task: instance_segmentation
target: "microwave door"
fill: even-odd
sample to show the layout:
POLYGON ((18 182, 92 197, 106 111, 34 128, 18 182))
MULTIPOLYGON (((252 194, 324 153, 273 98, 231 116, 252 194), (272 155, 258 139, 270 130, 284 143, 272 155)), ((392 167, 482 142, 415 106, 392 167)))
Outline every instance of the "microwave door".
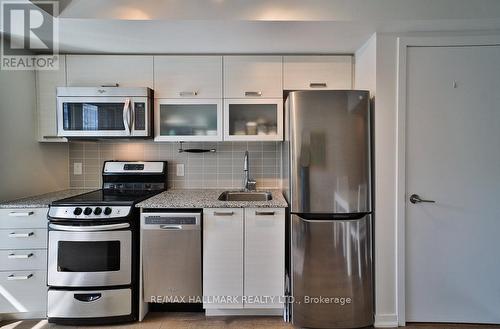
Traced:
POLYGON ((57 111, 58 127, 58 135, 64 137, 126 137, 131 135, 133 115, 132 114, 132 102, 131 98, 115 97, 58 97, 57 111))

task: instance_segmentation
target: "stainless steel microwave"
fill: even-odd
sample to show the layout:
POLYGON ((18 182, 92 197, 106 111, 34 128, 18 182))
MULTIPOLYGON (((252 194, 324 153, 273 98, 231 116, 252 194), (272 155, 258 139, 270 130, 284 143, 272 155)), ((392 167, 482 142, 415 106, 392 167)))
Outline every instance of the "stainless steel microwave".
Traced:
POLYGON ((152 111, 153 91, 149 88, 96 87, 57 87, 57 120, 58 136, 78 138, 78 137, 89 138, 124 137, 122 138, 141 137, 152 137, 152 111))

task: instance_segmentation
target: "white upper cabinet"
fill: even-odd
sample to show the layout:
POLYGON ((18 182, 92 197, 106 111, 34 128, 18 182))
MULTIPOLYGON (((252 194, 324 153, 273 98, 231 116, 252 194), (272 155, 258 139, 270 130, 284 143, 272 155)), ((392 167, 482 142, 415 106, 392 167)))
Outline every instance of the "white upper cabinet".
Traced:
POLYGON ((284 56, 283 62, 284 90, 335 89, 352 89, 352 56, 284 56))
POLYGON ((42 70, 36 71, 37 120, 38 127, 37 136, 39 142, 66 142, 67 138, 58 137, 57 134, 56 88, 66 86, 66 78, 65 55, 59 55, 59 66, 58 70, 42 70))
POLYGON ((282 56, 224 56, 224 98, 282 98, 282 56))
POLYGON ((141 55, 67 55, 67 86, 73 86, 88 87, 118 84, 121 87, 146 87, 153 88, 153 56, 141 55))
POLYGON ((154 84, 155 98, 222 98, 222 56, 154 56, 154 84))

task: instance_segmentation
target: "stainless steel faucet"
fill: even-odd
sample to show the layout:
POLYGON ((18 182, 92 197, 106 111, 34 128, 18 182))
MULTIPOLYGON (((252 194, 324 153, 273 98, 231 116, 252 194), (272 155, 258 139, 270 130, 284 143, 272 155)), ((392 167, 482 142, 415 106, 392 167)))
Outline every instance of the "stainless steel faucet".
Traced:
POLYGON ((250 178, 249 173, 249 152, 245 150, 244 163, 243 171, 244 173, 244 178, 243 185, 244 191, 255 191, 256 189, 256 181, 250 178))

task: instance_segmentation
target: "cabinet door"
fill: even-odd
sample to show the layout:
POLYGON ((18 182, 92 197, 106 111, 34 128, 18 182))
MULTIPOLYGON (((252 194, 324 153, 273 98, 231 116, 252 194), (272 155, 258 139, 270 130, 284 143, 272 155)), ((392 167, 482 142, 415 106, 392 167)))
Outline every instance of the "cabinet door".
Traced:
POLYGON ((153 57, 142 55, 67 55, 67 82, 68 86, 92 86, 113 85, 117 84, 121 87, 153 87, 153 57))
POLYGON ((155 106, 155 133, 156 131, 155 141, 222 141, 222 99, 155 99, 155 106))
POLYGON ((34 312, 42 314, 46 314, 47 297, 46 274, 46 270, 41 271, 0 271, 0 286, 2 289, 0 296, 0 313, 15 313, 34 312))
POLYGON ((154 56, 154 89, 156 98, 222 98, 222 56, 154 56))
POLYGON ((272 296, 274 300, 268 299, 261 302, 245 303, 245 308, 283 308, 283 301, 280 297, 284 295, 285 255, 285 209, 250 208, 245 208, 245 222, 244 291, 245 296, 272 296))
POLYGON ((286 90, 331 89, 352 89, 352 56, 285 56, 283 61, 284 89, 286 90))
POLYGON ((40 70, 36 71, 36 85, 38 130, 37 134, 39 142, 67 142, 67 138, 57 137, 57 116, 56 93, 56 88, 66 86, 66 55, 59 55, 59 68, 56 70, 40 70))
POLYGON ((282 56, 224 56, 224 98, 282 98, 282 56))
POLYGON ((232 209, 230 208, 214 208, 210 209, 204 209, 203 216, 203 293, 205 301, 204 308, 208 309, 211 308, 221 309, 234 308, 243 308, 243 303, 242 299, 243 291, 243 231, 244 227, 243 209, 239 208, 232 209), (213 302, 213 298, 226 296, 233 296, 237 298, 236 302, 231 303, 213 302))
POLYGON ((224 102, 224 140, 231 141, 275 141, 283 139, 283 102, 281 98, 276 99, 226 99, 224 102))

